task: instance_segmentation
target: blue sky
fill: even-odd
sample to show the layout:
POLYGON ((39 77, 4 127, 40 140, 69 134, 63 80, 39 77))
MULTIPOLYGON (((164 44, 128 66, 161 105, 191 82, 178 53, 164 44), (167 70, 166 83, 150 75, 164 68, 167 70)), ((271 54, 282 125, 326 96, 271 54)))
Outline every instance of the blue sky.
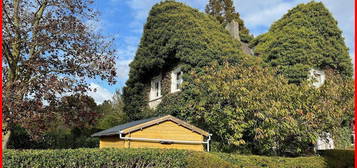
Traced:
MULTIPOLYGON (((117 51, 117 59, 116 64, 118 77, 115 85, 109 85, 104 81, 98 79, 94 80, 90 80, 91 88, 96 88, 96 92, 87 93, 95 99, 97 103, 101 103, 105 100, 110 100, 116 89, 120 89, 124 86, 128 76, 129 68, 129 64, 133 59, 142 34, 143 28, 148 14, 152 6, 161 0, 95 0, 93 7, 101 13, 98 21, 90 21, 93 31, 98 31, 107 36, 115 36, 114 46, 117 51)), ((249 30, 256 36, 266 32, 272 23, 277 20, 289 10, 298 4, 308 2, 311 0, 234 0, 235 7, 241 16, 249 30)), ((350 49, 350 56, 354 61, 354 0, 318 0, 323 2, 337 20, 340 28, 343 32, 346 43, 350 49)), ((208 0, 177 0, 203 12, 208 0)))

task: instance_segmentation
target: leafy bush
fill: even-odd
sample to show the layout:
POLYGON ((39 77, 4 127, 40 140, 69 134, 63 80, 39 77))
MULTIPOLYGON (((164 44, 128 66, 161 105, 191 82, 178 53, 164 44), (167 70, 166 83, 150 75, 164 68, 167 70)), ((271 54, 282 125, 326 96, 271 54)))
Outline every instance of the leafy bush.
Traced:
POLYGON ((334 144, 336 148, 341 149, 348 149, 352 147, 353 149, 352 141, 353 143, 352 129, 351 127, 345 126, 341 126, 341 127, 334 129, 332 133, 333 133, 334 144))
POLYGON ((188 163, 182 162, 182 158, 185 158, 186 153, 185 151, 173 150, 169 151, 161 150, 125 149, 69 149, 65 150, 26 150, 22 151, 8 150, 4 152, 3 166, 6 167, 28 168, 55 167, 78 168, 91 167, 89 168, 110 167, 135 167, 139 168, 144 167, 165 167, 170 168, 177 167, 183 167, 188 163))
POLYGON ((277 167, 282 168, 326 168, 326 163, 324 158, 317 156, 293 158, 260 156, 248 155, 239 155, 223 153, 216 153, 198 152, 182 150, 162 149, 115 149, 111 148, 101 149, 84 149, 50 150, 5 150, 3 156, 3 166, 6 168, 38 168, 47 167, 86 168, 128 167, 143 168, 216 168, 240 168, 247 167, 252 168, 265 167, 269 167, 273 168, 277 167))
POLYGON ((354 150, 341 150, 336 149, 332 150, 323 150, 318 152, 326 159, 326 160, 328 164, 328 167, 333 168, 353 168, 354 166, 354 150))
POLYGON ((50 131, 44 134, 44 136, 40 139, 35 140, 31 138, 27 131, 23 128, 16 126, 12 131, 9 142, 8 147, 10 149, 53 149, 86 148, 91 148, 99 146, 99 139, 95 137, 90 137, 91 134, 98 131, 98 130, 94 128, 90 129, 86 128, 75 128, 71 129, 65 128, 59 128, 55 130, 50 131))
POLYGON ((202 68, 200 72, 193 71, 190 75, 194 80, 183 82, 183 89, 179 95, 173 94, 164 97, 155 111, 160 114, 169 113, 205 129, 213 134, 213 143, 212 149, 227 152, 238 151, 242 153, 288 156, 299 156, 311 153, 318 136, 323 132, 340 127, 343 122, 352 118, 354 109, 353 98, 354 89, 353 80, 348 79, 327 70, 328 78, 323 86, 319 88, 312 87, 308 81, 299 85, 289 84, 287 79, 268 68, 263 68, 259 66, 237 66, 225 63, 223 68, 216 63, 208 67, 202 68))
POLYGON ((65 167, 68 168, 82 168, 87 167, 93 168, 116 167, 123 167, 148 168, 152 167, 165 168, 182 168, 186 167, 193 168, 207 167, 224 168, 232 167, 231 164, 222 160, 217 156, 209 154, 196 152, 191 152, 183 150, 171 150, 149 149, 110 149, 83 149, 51 150, 25 150, 21 151, 11 150, 5 150, 4 155, 3 166, 11 168, 15 167, 20 168, 65 167))
POLYGON ((316 156, 302 157, 291 158, 283 157, 270 157, 266 156, 248 155, 226 154, 228 153, 214 153, 218 156, 224 160, 234 164, 236 167, 241 168, 260 168, 264 167, 271 168, 326 168, 327 166, 326 161, 321 157, 316 156))

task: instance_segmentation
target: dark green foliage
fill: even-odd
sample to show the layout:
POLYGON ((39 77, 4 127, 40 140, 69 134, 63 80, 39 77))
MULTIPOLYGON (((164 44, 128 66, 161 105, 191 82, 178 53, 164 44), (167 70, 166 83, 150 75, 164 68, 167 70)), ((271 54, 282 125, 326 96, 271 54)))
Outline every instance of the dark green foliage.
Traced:
POLYGON ((324 157, 328 164, 328 167, 331 168, 354 168, 354 154, 355 156, 354 150, 340 150, 337 149, 333 150, 327 150, 319 151, 318 153, 322 156, 324 157))
POLYGON ((251 42, 251 47, 255 47, 255 54, 260 57, 270 66, 277 67, 280 73, 282 73, 289 78, 291 83, 299 83, 307 77, 308 71, 311 68, 326 69, 331 68, 344 75, 350 77, 352 76, 352 64, 348 53, 348 49, 345 44, 342 32, 337 26, 337 22, 321 2, 311 2, 306 4, 302 4, 292 9, 279 20, 272 25, 268 33, 259 36, 251 42))
POLYGON ((225 61, 232 63, 236 63, 243 62, 244 55, 240 48, 240 43, 232 38, 226 30, 212 17, 189 7, 181 3, 168 1, 154 5, 147 18, 147 22, 144 27, 144 32, 138 49, 135 57, 133 61, 130 65, 130 69, 129 78, 124 89, 123 95, 125 104, 124 111, 127 113, 130 120, 142 119, 148 116, 150 110, 148 109, 145 88, 149 86, 149 81, 152 77, 157 75, 161 72, 167 70, 180 63, 183 65, 183 71, 187 72, 193 69, 197 71, 202 67, 207 65, 211 62, 215 60, 221 63, 225 61))
POLYGON ((294 158, 284 157, 270 157, 266 156, 248 155, 226 154, 228 153, 214 153, 218 156, 224 160, 234 164, 236 167, 241 168, 260 168, 264 167, 271 168, 327 168, 326 160, 322 157, 313 156, 305 157, 298 157, 294 158))
POLYGON ((72 129, 67 129, 63 128, 55 130, 50 131, 44 134, 42 138, 37 140, 33 140, 26 131, 26 130, 22 128, 17 126, 13 130, 9 141, 8 148, 13 149, 59 149, 82 148, 93 148, 98 146, 99 139, 97 138, 90 137, 91 134, 98 131, 97 129, 76 128, 72 129))
POLYGON ((208 4, 206 6, 206 10, 205 8, 206 13, 211 15, 215 17, 220 23, 224 25, 234 20, 239 24, 239 28, 241 40, 244 42, 248 42, 252 40, 253 38, 248 29, 245 27, 244 22, 240 17, 239 13, 235 11, 235 8, 232 0, 209 0, 208 4))
POLYGON ((247 167, 252 168, 269 167, 273 168, 277 167, 282 168, 326 168, 326 161, 321 157, 314 156, 308 157, 289 158, 283 157, 272 157, 248 155, 240 155, 221 153, 213 153, 178 150, 148 149, 115 149, 92 149, 48 150, 5 150, 3 156, 3 167, 8 168, 31 168, 54 167, 79 168, 89 167, 94 168, 117 167, 153 168, 238 168, 242 168, 247 167))
MULTIPOLYGON (((147 149, 78 149, 74 150, 25 150, 23 151, 7 150, 4 153, 3 167, 30 168, 55 167, 78 168, 90 167, 93 168, 118 167, 153 168, 186 168, 184 167, 197 168, 193 166, 190 166, 190 162, 194 162, 194 160, 188 160, 196 155, 188 151, 180 150, 169 150, 147 149)), ((214 168, 225 168, 221 165, 224 161, 214 162, 208 159, 207 158, 206 166, 214 168)), ((203 154, 203 158, 194 158, 197 159, 203 159, 208 156, 203 154)), ((207 155, 213 157, 215 156, 207 155)))
POLYGON ((124 123, 127 122, 127 117, 123 110, 124 106, 123 99, 121 94, 119 90, 117 90, 114 95, 112 101, 105 101, 97 107, 98 113, 102 114, 101 115, 96 124, 96 128, 101 129, 107 129, 124 123))

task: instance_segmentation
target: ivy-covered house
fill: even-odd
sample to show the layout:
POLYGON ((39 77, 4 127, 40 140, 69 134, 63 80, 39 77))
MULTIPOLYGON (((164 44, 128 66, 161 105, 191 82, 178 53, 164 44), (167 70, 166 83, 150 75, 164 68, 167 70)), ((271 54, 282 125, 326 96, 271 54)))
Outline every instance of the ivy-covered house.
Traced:
POLYGON ((166 1, 154 5, 148 16, 141 41, 135 57, 130 66, 129 78, 124 89, 124 101, 125 105, 124 109, 128 114, 131 120, 141 119, 153 115, 148 113, 156 108, 163 100, 171 95, 179 94, 182 82, 190 80, 190 76, 186 73, 195 70, 199 70, 203 67, 208 65, 213 61, 220 63, 227 62, 231 63, 244 64, 250 61, 245 60, 254 60, 250 50, 248 44, 242 45, 243 43, 231 36, 230 33, 237 33, 234 37, 239 38, 239 29, 231 30, 229 28, 238 24, 228 25, 226 29, 213 17, 180 3, 171 1, 166 1))
MULTIPOLYGON (((159 104, 160 103, 163 96, 163 94, 172 94, 181 91, 181 85, 183 81, 183 71, 180 63, 178 63, 170 69, 166 71, 158 72, 160 73, 156 76, 151 77, 150 87, 150 91, 145 94, 149 95, 148 98, 148 104, 151 109, 155 109, 159 104)), ((247 46, 249 45, 245 43, 240 41, 239 28, 239 26, 237 22, 233 21, 232 22, 226 25, 225 28, 232 37, 234 39, 240 42, 241 44, 240 48, 245 54, 249 55, 253 55, 253 51, 247 46)))
POLYGON ((180 91, 184 73, 193 68, 198 68, 207 65, 214 60, 219 61, 228 61, 239 62, 242 57, 250 57, 254 54, 246 42, 241 41, 238 22, 234 21, 227 24, 224 28, 213 18, 196 10, 176 2, 165 2, 160 4, 154 5, 144 29, 144 34, 137 54, 131 67, 131 71, 127 89, 131 87, 131 79, 140 74, 134 74, 139 65, 147 69, 150 64, 150 68, 157 68, 152 71, 145 69, 145 77, 141 76, 144 87, 143 94, 144 100, 150 109, 155 109, 160 103, 165 95, 176 93, 180 91), (145 60, 149 62, 138 65, 137 63, 145 60), (150 63, 157 60, 156 65, 150 63), (227 55, 230 51, 232 55, 227 55), (237 60, 228 60, 233 58, 237 60), (179 23, 175 22, 179 19, 179 23), (149 43, 149 37, 151 38, 149 43), (143 58, 144 54, 146 58, 143 58))
MULTIPOLYGON (((124 109, 130 120, 138 120, 157 115, 157 111, 162 112, 176 116, 175 112, 179 112, 178 108, 182 102, 191 103, 181 96, 185 88, 193 88, 191 72, 204 73, 203 67, 210 66, 212 62, 222 65, 226 63, 242 67, 256 65, 277 69, 277 73, 285 76, 291 83, 298 84, 304 80, 315 80, 312 84, 315 88, 321 87, 328 78, 326 71, 331 69, 344 76, 351 77, 352 73, 352 65, 348 53, 348 49, 343 41, 342 32, 338 29, 336 21, 322 3, 313 2, 300 5, 291 10, 279 20, 273 24, 268 32, 257 37, 248 44, 240 40, 238 23, 233 21, 223 26, 213 17, 180 3, 171 1, 166 1, 154 5, 148 16, 144 29, 142 38, 134 59, 130 66, 129 78, 124 89, 123 95, 125 105, 124 109)), ((184 95, 195 94, 194 89, 184 95)))
POLYGON ((163 94, 164 93, 169 94, 173 93, 178 92, 180 91, 180 87, 183 81, 183 73, 180 66, 178 64, 177 66, 167 71, 162 72, 158 75, 153 77, 150 82, 150 89, 148 93, 146 93, 148 96, 148 106, 153 109, 155 109, 161 101, 163 94), (166 90, 163 93, 162 90, 166 90))

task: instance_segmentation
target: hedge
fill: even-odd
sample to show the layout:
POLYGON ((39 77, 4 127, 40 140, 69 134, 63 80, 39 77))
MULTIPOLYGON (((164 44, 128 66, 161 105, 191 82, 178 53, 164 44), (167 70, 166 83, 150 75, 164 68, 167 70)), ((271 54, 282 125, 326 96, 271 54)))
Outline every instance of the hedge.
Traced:
POLYGON ((287 157, 268 156, 246 155, 231 154, 223 153, 216 153, 216 155, 220 156, 220 158, 233 164, 238 168, 260 168, 264 167, 269 168, 324 168, 328 167, 327 163, 323 157, 316 156, 302 157, 291 158, 287 157))
POLYGON ((354 166, 354 150, 340 150, 336 149, 334 150, 327 150, 319 151, 318 153, 325 158, 326 162, 327 160, 328 167, 335 168, 353 168, 354 166))
POLYGON ((5 150, 3 154, 3 167, 29 168, 52 167, 81 168, 103 168, 112 167, 159 168, 247 168, 253 168, 268 167, 273 168, 277 167, 282 168, 319 168, 333 167, 328 159, 340 165, 335 164, 336 168, 348 167, 348 164, 353 164, 353 151, 339 151, 335 152, 327 151, 324 154, 325 158, 317 156, 290 158, 284 157, 274 157, 250 155, 242 155, 222 153, 217 153, 197 152, 181 150, 149 149, 89 149, 84 148, 80 149, 46 150, 5 150), (334 159, 338 156, 342 156, 350 161, 338 159, 334 159), (334 161, 339 160, 339 162, 334 161))
POLYGON ((154 168, 182 168, 180 167, 195 168, 205 167, 225 168, 234 167, 233 165, 221 159, 217 156, 209 154, 195 152, 191 152, 183 150, 171 150, 149 149, 87 149, 84 148, 80 149, 72 149, 50 150, 4 150, 3 168, 39 168, 46 167, 50 168, 54 167, 77 168, 98 168, 117 167, 154 168))

